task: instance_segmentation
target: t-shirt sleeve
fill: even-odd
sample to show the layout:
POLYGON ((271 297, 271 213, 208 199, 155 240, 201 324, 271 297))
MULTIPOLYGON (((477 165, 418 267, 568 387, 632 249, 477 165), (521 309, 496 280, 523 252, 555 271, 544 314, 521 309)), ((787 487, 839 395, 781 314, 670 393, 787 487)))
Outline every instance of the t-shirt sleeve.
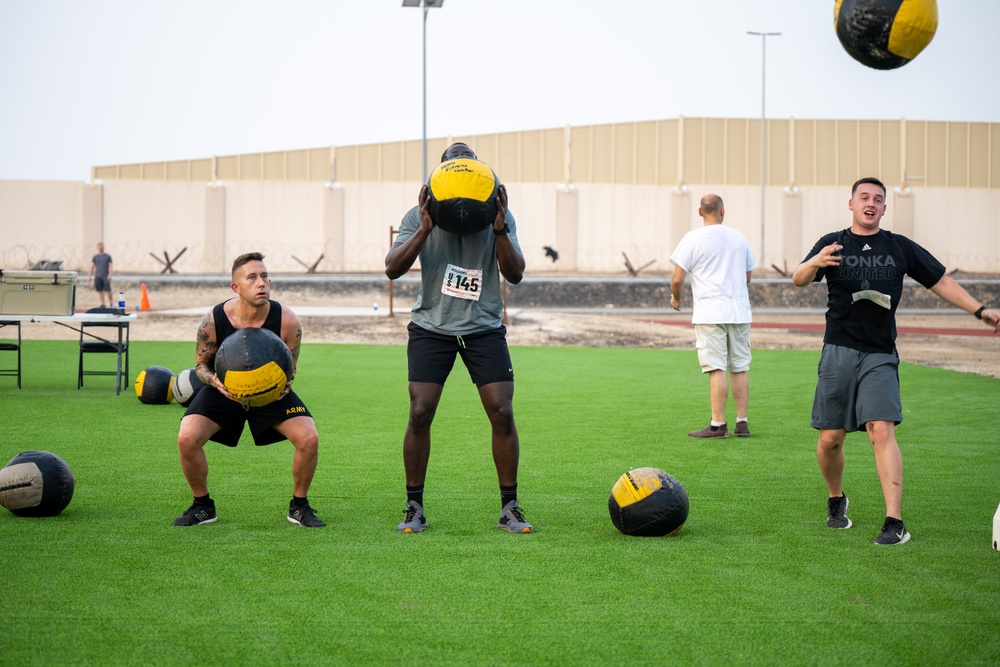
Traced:
POLYGON ((905 237, 895 236, 907 256, 907 274, 923 286, 929 289, 939 282, 946 271, 946 267, 927 250, 915 242, 905 237))
POLYGON ((416 231, 419 227, 420 221, 419 207, 415 206, 408 211, 401 220, 398 233, 393 243, 402 243, 409 239, 416 231))
MULTIPOLYGON (((833 243, 838 241, 840 232, 832 232, 821 237, 807 254, 801 262, 805 262, 818 254, 825 247, 833 243)), ((825 277, 826 267, 822 267, 817 270, 813 282, 820 282, 825 277)))
POLYGON ((692 244, 689 235, 686 234, 681 240, 674 252, 670 257, 669 261, 682 269, 686 272, 690 272, 690 268, 692 259, 692 244))

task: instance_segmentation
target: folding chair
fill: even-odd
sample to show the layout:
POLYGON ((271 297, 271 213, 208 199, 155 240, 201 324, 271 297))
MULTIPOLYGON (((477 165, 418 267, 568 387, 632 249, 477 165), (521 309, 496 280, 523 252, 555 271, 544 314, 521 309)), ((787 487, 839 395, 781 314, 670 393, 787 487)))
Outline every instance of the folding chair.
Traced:
MULTIPOLYGON (((129 322, 110 322, 98 320, 89 321, 85 320, 80 323, 78 389, 83 387, 84 375, 108 375, 116 377, 116 395, 120 394, 121 389, 127 385, 129 374, 129 322), (84 370, 84 356, 91 353, 112 354, 117 354, 117 365, 115 370, 84 370), (110 338, 104 338, 86 330, 96 328, 114 328, 117 332, 117 340, 110 338), (124 374, 123 371, 123 357, 124 359, 124 374)), ((120 314, 119 309, 98 307, 87 310, 86 314, 104 313, 111 314, 120 314)))
POLYGON ((0 369, 0 376, 8 376, 17 378, 17 388, 21 388, 21 321, 0 321, 0 329, 7 326, 17 326, 17 343, 0 342, 0 351, 16 351, 17 355, 17 365, 16 369, 0 369))

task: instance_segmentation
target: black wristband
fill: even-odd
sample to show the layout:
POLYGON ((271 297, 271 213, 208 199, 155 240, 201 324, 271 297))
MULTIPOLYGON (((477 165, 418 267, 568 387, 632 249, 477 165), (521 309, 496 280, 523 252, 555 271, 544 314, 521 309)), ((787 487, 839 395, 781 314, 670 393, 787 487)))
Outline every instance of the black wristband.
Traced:
POLYGON ((982 314, 986 308, 986 307, 987 306, 983 305, 974 313, 974 315, 977 319, 982 320, 982 314))
POLYGON ((510 231, 508 223, 505 223, 502 229, 500 230, 493 229, 493 233, 497 236, 502 235, 507 235, 510 231))

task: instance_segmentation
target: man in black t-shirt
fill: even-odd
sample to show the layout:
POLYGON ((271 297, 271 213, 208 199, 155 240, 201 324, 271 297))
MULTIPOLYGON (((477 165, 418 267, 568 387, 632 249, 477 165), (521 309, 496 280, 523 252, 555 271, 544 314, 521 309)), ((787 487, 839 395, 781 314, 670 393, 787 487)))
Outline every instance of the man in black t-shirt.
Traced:
POLYGON ((976 316, 1000 333, 1000 310, 982 305, 946 273, 945 267, 926 250, 908 238, 879 228, 886 209, 886 187, 877 179, 868 177, 855 182, 848 208, 853 214, 851 228, 822 236, 793 273, 793 283, 799 288, 826 278, 828 289, 828 305, 825 334, 810 425, 819 431, 817 459, 829 491, 827 526, 847 530, 852 524, 847 516, 848 500, 842 489, 844 462, 843 444, 847 433, 865 428, 871 441, 886 508, 886 518, 875 544, 903 544, 911 538, 901 518, 902 460, 894 429, 903 420, 898 377, 895 318, 906 274, 947 302, 976 316))

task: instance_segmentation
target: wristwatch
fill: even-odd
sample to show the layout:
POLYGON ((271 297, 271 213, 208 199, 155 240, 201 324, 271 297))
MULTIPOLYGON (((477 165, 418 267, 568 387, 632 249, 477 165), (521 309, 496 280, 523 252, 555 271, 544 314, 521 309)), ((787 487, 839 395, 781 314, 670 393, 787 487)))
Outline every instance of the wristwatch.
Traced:
POLYGON ((510 230, 508 223, 504 223, 503 229, 499 230, 494 228, 493 231, 494 235, 498 236, 503 235, 507 235, 510 230))

